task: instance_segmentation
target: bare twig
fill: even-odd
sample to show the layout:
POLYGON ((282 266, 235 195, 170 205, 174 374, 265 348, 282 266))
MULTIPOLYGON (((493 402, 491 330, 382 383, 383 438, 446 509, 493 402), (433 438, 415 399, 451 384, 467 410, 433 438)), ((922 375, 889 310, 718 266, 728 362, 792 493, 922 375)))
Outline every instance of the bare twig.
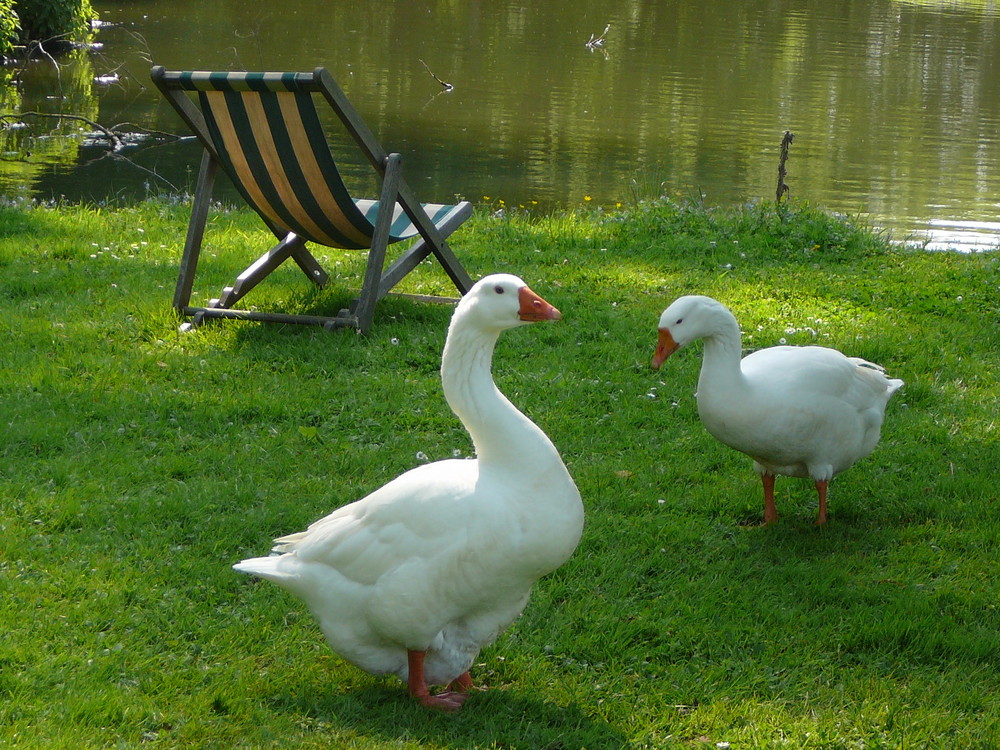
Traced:
POLYGON ((451 83, 444 81, 434 74, 426 63, 422 59, 418 59, 418 60, 432 77, 436 81, 443 87, 445 91, 450 91, 454 89, 454 87, 451 83))
POLYGON ((789 147, 794 139, 794 134, 789 131, 785 131, 781 144, 776 193, 776 202, 780 203, 783 197, 787 200, 790 193, 790 188, 785 182, 785 178, 787 174, 785 166, 788 156, 789 147))
POLYGON ((598 36, 591 35, 589 40, 585 44, 585 46, 591 49, 602 47, 606 40, 606 36, 611 26, 609 22, 602 33, 598 36))
POLYGON ((135 54, 147 63, 152 64, 153 60, 151 51, 147 39, 140 33, 131 29, 124 29, 125 33, 133 38, 137 43, 141 45, 141 50, 135 54))
POLYGON ((130 123, 121 123, 110 128, 105 127, 81 115, 76 115, 34 112, 26 112, 17 114, 0 113, 0 124, 18 122, 25 116, 46 117, 62 120, 71 120, 82 121, 102 134, 112 144, 112 149, 82 166, 86 166, 105 158, 111 158, 125 163, 139 170, 164 183, 175 192, 180 192, 179 188, 167 179, 155 171, 141 165, 118 152, 126 145, 116 130, 129 126, 159 139, 178 141, 194 139, 194 136, 182 136, 161 131, 154 130, 130 123))
POLYGON ((175 185, 157 172, 141 165, 130 159, 119 154, 110 154, 111 157, 117 160, 125 162, 135 168, 150 175, 156 179, 166 183, 175 193, 179 193, 180 189, 175 185))
POLYGON ((140 132, 162 139, 174 141, 195 140, 197 136, 191 135, 180 135, 164 131, 151 129, 140 124, 129 122, 125 122, 114 125, 110 129, 117 133, 122 132, 127 128, 128 132, 140 132))
POLYGON ((28 116, 52 118, 62 120, 69 120, 82 121, 99 132, 111 142, 113 150, 118 151, 123 145, 121 139, 115 132, 84 116, 75 114, 47 113, 33 111, 19 113, 15 115, 5 114, 0 116, 0 120, 7 121, 13 121, 28 116))
POLYGON ((52 64, 56 72, 57 83, 60 94, 62 94, 61 69, 57 62, 50 53, 46 50, 42 41, 30 42, 27 58, 33 57, 36 49, 42 53, 52 64))
POLYGON ((24 116, 45 117, 63 120, 72 120, 81 121, 98 131, 110 142, 116 151, 127 145, 121 135, 132 133, 141 133, 163 141, 177 142, 196 139, 194 135, 179 135, 174 133, 152 129, 140 124, 129 122, 122 122, 110 127, 106 127, 82 115, 30 111, 19 113, 0 113, 0 124, 7 123, 18 123, 24 116))

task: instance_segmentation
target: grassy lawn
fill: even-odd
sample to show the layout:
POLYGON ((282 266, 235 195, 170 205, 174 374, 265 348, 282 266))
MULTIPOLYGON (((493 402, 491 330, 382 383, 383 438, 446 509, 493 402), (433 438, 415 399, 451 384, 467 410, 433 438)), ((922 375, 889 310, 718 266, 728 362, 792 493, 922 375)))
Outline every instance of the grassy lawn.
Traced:
MULTIPOLYGON (((469 453, 470 439, 442 400, 437 369, 451 307, 391 299, 380 306, 372 334, 229 322, 181 335, 169 305, 188 212, 166 201, 119 209, 0 208, 0 313, 4 320, 0 396, 0 746, 19 748, 717 748, 988 748, 1000 738, 1000 511, 996 480, 1000 466, 1000 257, 900 250, 866 229, 805 207, 753 206, 727 212, 663 200, 620 210, 539 217, 477 215, 452 241, 474 277, 501 270, 516 273, 562 311, 565 319, 504 334, 493 367, 500 388, 552 437, 579 485, 588 515, 583 541, 570 562, 540 583, 523 617, 481 656, 473 677, 490 687, 452 717, 416 707, 398 680, 369 677, 332 655, 301 602, 280 590, 231 571, 232 562, 268 551, 270 538, 299 528, 419 463, 469 453), (714 441, 698 423, 694 398, 701 346, 676 354, 655 374, 649 367, 660 311, 685 292, 713 295, 732 309, 743 326, 745 348, 818 342, 880 363, 907 384, 890 404, 880 448, 831 484, 829 525, 815 528, 815 491, 808 481, 778 478, 779 524, 762 528, 763 497, 749 460, 714 441)), ((247 298, 262 307, 337 311, 359 282, 358 256, 320 249, 334 283, 315 293, 292 263, 247 298)), ((206 300, 268 243, 252 214, 214 213, 196 299, 206 300)), ((445 275, 429 264, 406 283, 406 292, 449 293, 445 275)))

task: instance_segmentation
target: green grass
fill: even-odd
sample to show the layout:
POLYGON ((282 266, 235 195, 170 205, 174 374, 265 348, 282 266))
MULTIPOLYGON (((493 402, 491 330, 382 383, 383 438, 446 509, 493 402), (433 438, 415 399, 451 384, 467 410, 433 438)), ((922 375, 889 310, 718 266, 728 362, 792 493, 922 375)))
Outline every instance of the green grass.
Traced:
MULTIPOLYGON (((229 566, 420 462, 471 452, 470 440, 442 399, 437 370, 450 308, 391 299, 380 306, 371 335, 230 322, 181 335, 169 307, 187 210, 165 202, 118 209, 0 208, 0 309, 4 322, 0 426, 0 745, 18 748, 713 748, 986 748, 1000 738, 1000 667, 998 449, 1000 255, 932 254, 897 248, 864 227, 804 206, 710 210, 683 201, 638 203, 619 212, 474 218, 452 241, 474 277, 499 270, 517 273, 564 313, 564 320, 508 332, 498 346, 494 369, 500 388, 554 439, 579 486, 588 512, 585 536, 571 561, 539 584, 524 616, 480 658, 473 675, 491 688, 451 717, 414 706, 397 679, 370 678, 332 655, 302 604, 276 587, 235 574, 229 566), (749 460, 710 439, 697 420, 694 395, 701 350, 680 351, 657 373, 649 369, 659 313, 673 298, 693 291, 714 296, 733 308, 746 333, 745 347, 817 342, 880 362, 907 385, 891 403, 880 448, 831 484, 830 524, 816 529, 814 490, 803 480, 778 479, 779 524, 761 528, 762 496, 749 460)), ((264 307, 336 311, 362 271, 357 255, 321 250, 335 277, 329 290, 314 293, 296 268, 283 269, 249 298, 264 307)), ((216 212, 195 297, 212 296, 268 239, 247 212, 216 212)), ((444 275, 429 264, 405 285, 408 292, 449 293, 444 275)))

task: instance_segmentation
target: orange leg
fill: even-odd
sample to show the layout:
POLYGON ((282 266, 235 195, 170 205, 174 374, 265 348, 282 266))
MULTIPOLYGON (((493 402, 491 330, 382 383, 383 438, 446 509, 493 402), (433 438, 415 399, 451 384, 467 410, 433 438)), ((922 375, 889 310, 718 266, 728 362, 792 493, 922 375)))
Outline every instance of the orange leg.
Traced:
POLYGON ((473 689, 474 685, 473 681, 469 672, 465 672, 450 683, 449 684, 447 690, 459 693, 466 693, 473 689))
POLYGON ((816 524, 821 525, 825 524, 827 520, 827 498, 828 480, 816 481, 815 484, 819 499, 819 509, 816 524))
MULTIPOLYGON (((466 692, 445 692, 435 695, 430 694, 425 680, 424 669, 425 651, 408 650, 408 692, 424 706, 446 711, 457 711, 468 697, 466 692)), ((462 680, 460 676, 455 682, 462 680)), ((468 682, 471 684, 471 677, 468 682)))
POLYGON ((775 475, 766 472, 761 474, 761 478, 763 486, 765 503, 764 518, 764 523, 768 525, 778 521, 778 515, 775 504, 774 497, 774 493, 775 475))

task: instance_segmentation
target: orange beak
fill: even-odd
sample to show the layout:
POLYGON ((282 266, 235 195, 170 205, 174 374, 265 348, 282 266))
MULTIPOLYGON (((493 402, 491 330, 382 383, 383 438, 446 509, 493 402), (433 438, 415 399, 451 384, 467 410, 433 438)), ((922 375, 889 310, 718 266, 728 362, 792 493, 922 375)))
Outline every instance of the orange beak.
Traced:
POLYGON ((562 316, 558 309, 557 309, 524 285, 519 291, 519 301, 520 305, 519 314, 520 321, 535 322, 549 320, 560 320, 562 316))
POLYGON ((675 342, 669 330, 665 328, 660 328, 658 342, 651 365, 654 370, 658 370, 664 361, 679 348, 679 344, 675 342))

